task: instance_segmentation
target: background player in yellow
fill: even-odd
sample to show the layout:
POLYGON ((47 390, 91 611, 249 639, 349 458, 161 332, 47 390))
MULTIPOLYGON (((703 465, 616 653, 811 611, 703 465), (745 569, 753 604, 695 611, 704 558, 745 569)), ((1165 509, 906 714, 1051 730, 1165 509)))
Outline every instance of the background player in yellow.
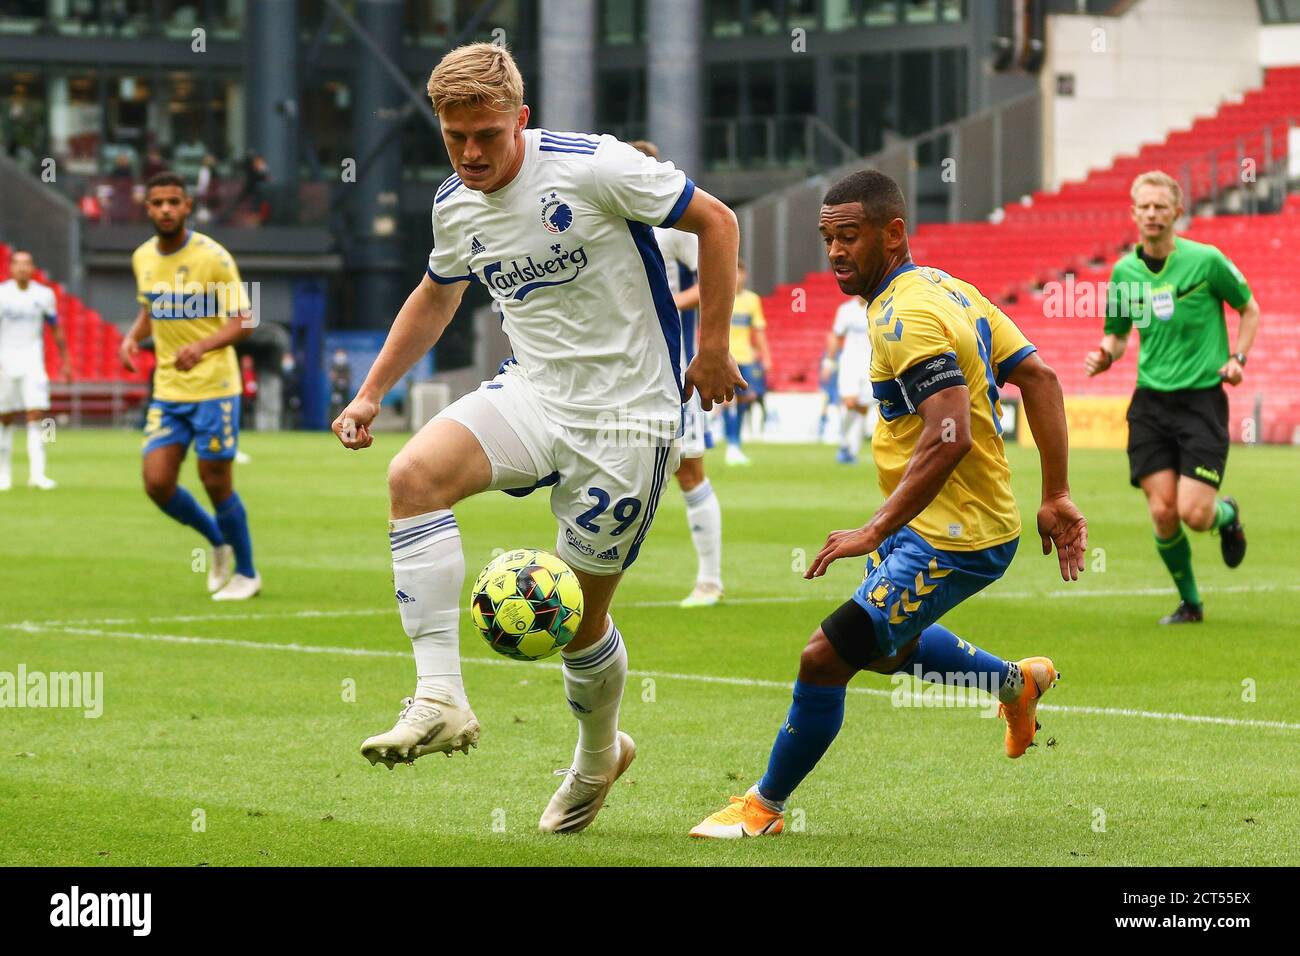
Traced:
POLYGON ((745 416, 753 403, 761 401, 765 390, 765 377, 770 364, 770 356, 766 336, 766 322, 759 296, 747 287, 748 272, 743 261, 738 263, 736 292, 730 330, 730 349, 746 382, 746 387, 737 390, 735 400, 724 407, 722 411, 727 445, 726 462, 730 465, 747 465, 751 462, 742 450, 742 431, 745 416))
POLYGON ((119 349, 121 360, 131 370, 141 341, 152 334, 157 359, 153 396, 146 416, 142 470, 146 493, 168 516, 199 531, 211 545, 207 585, 215 600, 243 600, 257 595, 262 584, 254 566, 246 510, 233 488, 232 463, 237 451, 242 383, 233 344, 250 335, 254 325, 249 301, 232 256, 211 238, 185 227, 193 205, 181 176, 164 171, 148 180, 145 204, 156 235, 137 248, 131 257, 141 310, 119 349), (179 470, 191 442, 195 445, 199 475, 216 513, 209 514, 178 481, 179 470))
POLYGON ((999 578, 1014 556, 1021 529, 1001 434, 998 386, 1008 380, 1019 386, 1042 461, 1042 499, 1036 521, 1044 555, 1056 547, 1063 580, 1075 580, 1084 566, 1087 522, 1069 497, 1066 420, 1059 381, 1011 321, 971 285, 910 261, 903 195, 891 178, 875 171, 860 171, 836 183, 824 197, 819 226, 837 283, 845 294, 867 298, 873 351, 871 377, 882 418, 871 443, 884 503, 862 527, 832 532, 804 576, 819 577, 838 558, 868 555, 866 578, 851 598, 822 622, 803 650, 791 707, 773 745, 766 774, 749 792, 695 826, 691 836, 729 838, 780 833, 785 800, 820 760, 842 725, 847 684, 860 671, 910 673, 925 681, 979 688, 999 698, 1007 756, 1019 757, 1034 741, 1038 700, 1059 676, 1046 656, 1006 661, 962 639, 937 622, 945 612, 999 578))

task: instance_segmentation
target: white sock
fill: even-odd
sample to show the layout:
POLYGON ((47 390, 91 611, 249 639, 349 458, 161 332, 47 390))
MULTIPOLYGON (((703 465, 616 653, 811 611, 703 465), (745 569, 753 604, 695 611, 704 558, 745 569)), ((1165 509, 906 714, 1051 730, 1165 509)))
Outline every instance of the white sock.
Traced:
POLYGON ((720 504, 712 488, 710 481, 706 478, 702 483, 688 492, 683 492, 686 505, 686 514, 698 560, 697 584, 714 584, 722 589, 721 568, 722 534, 720 504))
POLYGON ((617 743, 618 715, 627 673, 627 653, 620 634, 610 617, 607 631, 596 643, 573 654, 562 651, 564 685, 570 708, 578 721, 579 731, 573 766, 580 773, 595 775, 604 773, 613 767, 618 758, 617 743))
POLYGON ((390 541, 393 557, 393 573, 399 612, 406 634, 411 638, 418 678, 416 696, 468 706, 462 679, 459 649, 459 599, 466 572, 459 529, 450 509, 390 521, 390 541))
POLYGON ((45 478, 45 450, 42 431, 42 426, 40 422, 27 422, 27 448, 29 459, 29 476, 32 481, 37 481, 45 478))
POLYGON ((845 413, 841 428, 842 440, 842 446, 855 458, 860 452, 865 421, 863 416, 858 410, 848 409, 845 413))
POLYGON ((999 689, 999 700, 1004 703, 1011 704, 1016 703, 1020 698, 1024 686, 1025 678, 1018 664, 1014 662, 1008 662, 1008 675, 999 689))
POLYGON ((0 477, 8 478, 11 473, 11 456, 13 440, 13 435, 16 428, 12 425, 0 425, 0 477))

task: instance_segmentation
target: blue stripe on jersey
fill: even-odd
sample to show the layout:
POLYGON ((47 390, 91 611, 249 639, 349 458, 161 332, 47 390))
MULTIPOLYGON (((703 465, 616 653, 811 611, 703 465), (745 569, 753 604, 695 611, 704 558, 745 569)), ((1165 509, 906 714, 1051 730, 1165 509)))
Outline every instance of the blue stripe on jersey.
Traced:
POLYGON ((872 381, 872 387, 873 397, 878 401, 880 416, 887 421, 891 421, 910 412, 901 384, 895 379, 880 381, 872 381))
POLYGON ((633 564, 639 554, 639 550, 650 528, 660 497, 666 476, 666 467, 672 446, 667 445, 657 448, 653 480, 651 490, 645 506, 642 521, 632 545, 620 569, 626 570, 633 564))
POLYGON ((991 353, 992 349, 991 334, 991 328, 987 319, 981 317, 976 321, 977 341, 988 387, 987 394, 990 404, 990 412, 995 425, 997 434, 1001 435, 1003 430, 997 406, 1000 397, 992 366, 991 353))
MULTIPOLYGON (((685 359, 688 364, 695 358, 697 342, 696 323, 698 314, 695 309, 681 311, 683 350, 685 359)), ((696 281, 693 271, 681 262, 677 262, 678 276, 678 286, 680 291, 685 291, 695 285, 696 281)))
POLYGON ((658 225, 662 228, 672 228, 684 212, 692 197, 696 187, 693 181, 688 176, 681 194, 665 219, 658 225))
POLYGON ((594 147, 599 145, 598 138, 588 137, 582 134, 575 134, 563 135, 544 130, 539 131, 541 140, 561 144, 588 146, 594 147))
POLYGON ((441 187, 435 197, 435 205, 450 196, 463 184, 459 177, 454 177, 454 181, 449 184, 445 188, 441 187))
POLYGON ((630 220, 625 220, 643 263, 647 280, 668 351, 675 381, 682 395, 682 376, 680 364, 682 345, 681 317, 674 303, 671 291, 668 285, 664 261, 650 225, 630 220))
POLYGON ((996 377, 996 385, 1001 386, 1005 384, 1009 377, 1023 360, 1038 349, 1033 345, 1029 344, 1019 350, 999 364, 996 377))
POLYGON ((149 315, 152 320, 185 320, 190 319, 229 318, 232 313, 222 307, 229 304, 227 295, 210 289, 207 293, 197 292, 192 294, 181 291, 143 293, 149 300, 149 315))
POLYGON ((476 280, 476 276, 471 273, 466 275, 445 277, 439 275, 433 271, 431 267, 426 267, 427 274, 436 282, 440 284, 452 284, 460 282, 476 280))
POLYGON ((453 173, 439 185, 435 191, 435 195, 439 194, 454 182, 459 180, 458 174, 453 173))
POLYGON ((592 155, 596 152, 595 148, 572 147, 555 145, 548 145, 544 144, 539 146, 539 151, 543 152, 564 153, 571 154, 592 155))

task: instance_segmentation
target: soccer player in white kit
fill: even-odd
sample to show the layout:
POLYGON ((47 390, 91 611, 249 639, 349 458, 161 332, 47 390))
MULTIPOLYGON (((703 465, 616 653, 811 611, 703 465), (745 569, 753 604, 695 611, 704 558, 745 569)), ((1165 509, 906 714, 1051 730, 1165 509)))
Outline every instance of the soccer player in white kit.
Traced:
POLYGON ((588 826, 636 752, 632 739, 617 727, 627 668, 626 648, 607 611, 621 574, 637 557, 667 478, 678 466, 683 393, 680 362, 680 324, 651 225, 682 228, 700 236, 701 330, 699 351, 685 374, 685 391, 698 391, 706 408, 729 399, 745 383, 726 346, 739 242, 735 215, 670 164, 660 164, 610 136, 529 129, 522 80, 508 49, 479 42, 449 52, 432 73, 428 88, 455 173, 435 192, 432 247, 427 274, 402 307, 366 380, 332 426, 346 448, 364 448, 373 442, 369 429, 386 391, 436 342, 455 312, 468 281, 480 281, 498 303, 515 356, 493 380, 449 406, 410 440, 389 465, 390 539, 399 612, 417 663, 417 686, 392 729, 362 742, 362 755, 387 765, 476 746, 480 727, 465 695, 459 656, 459 607, 466 566, 452 506, 464 498, 488 489, 520 492, 547 487, 559 528, 556 552, 576 571, 584 591, 584 614, 577 636, 562 652, 565 695, 579 726, 574 760, 538 824, 542 832, 575 832, 588 826))
POLYGON ((41 420, 50 411, 49 384, 45 366, 43 329, 48 323, 60 355, 63 381, 71 382, 71 367, 65 339, 57 318, 57 301, 53 289, 33 280, 34 262, 30 252, 19 250, 11 256, 11 278, 0 284, 0 492, 12 488, 11 459, 16 419, 25 413, 29 464, 28 486, 44 490, 55 489, 56 483, 45 475, 46 458, 41 420))
MULTIPOLYGON (((692 591, 680 604, 684 608, 716 605, 723 597, 721 570, 722 537, 720 504, 704 471, 704 456, 711 443, 707 421, 697 394, 683 405, 683 429, 681 463, 675 475, 686 505, 687 520, 697 557, 697 579, 692 591)), ((696 318, 700 292, 695 280, 698 272, 698 237, 679 229, 666 229, 656 226, 653 232, 664 259, 669 287, 682 318, 682 368, 694 358, 696 347, 696 318)), ((660 158, 658 148, 650 141, 638 140, 629 144, 655 160, 660 158)))
POLYGON ((867 317, 867 304, 860 296, 843 302, 837 309, 828 344, 828 355, 838 355, 838 373, 837 386, 844 409, 841 427, 841 445, 837 458, 840 463, 851 464, 856 462, 867 427, 869 415, 876 404, 870 380, 871 347, 867 317))

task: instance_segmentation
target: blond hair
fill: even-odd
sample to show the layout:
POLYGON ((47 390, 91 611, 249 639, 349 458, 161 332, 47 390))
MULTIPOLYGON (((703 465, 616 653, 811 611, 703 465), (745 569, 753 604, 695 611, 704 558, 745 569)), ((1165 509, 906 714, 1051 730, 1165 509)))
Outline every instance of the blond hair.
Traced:
POLYGON ((1131 199, 1136 203, 1137 193, 1140 187, 1144 185, 1151 185, 1165 187, 1170 191, 1174 207, 1180 207, 1182 203, 1182 189, 1177 179, 1160 170, 1151 170, 1140 174, 1134 180, 1130 192, 1131 199))
POLYGON ((654 159, 659 160, 659 151, 657 147, 653 142, 646 140, 636 140, 628 142, 628 145, 632 146, 644 154, 654 159))
POLYGON ((522 78, 512 55, 506 47, 484 42, 476 42, 459 47, 446 54, 432 72, 427 85, 427 91, 436 113, 441 114, 444 110, 463 107, 491 110, 497 112, 514 112, 523 104, 524 87, 522 78))

